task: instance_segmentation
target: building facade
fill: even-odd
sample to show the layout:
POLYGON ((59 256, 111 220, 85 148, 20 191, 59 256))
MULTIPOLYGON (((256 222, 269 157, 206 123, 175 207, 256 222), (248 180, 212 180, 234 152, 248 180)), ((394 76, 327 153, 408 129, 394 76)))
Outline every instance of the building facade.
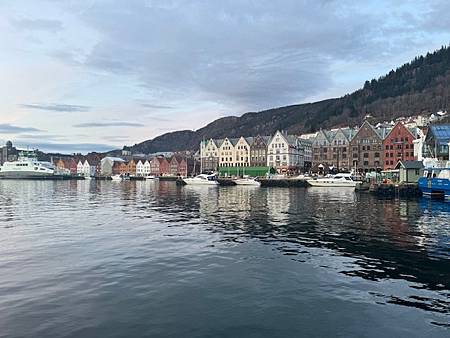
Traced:
POLYGON ((298 149, 297 137, 292 135, 288 135, 278 130, 271 139, 268 144, 267 157, 267 166, 275 168, 279 173, 284 173, 299 171, 300 155, 298 149))
POLYGON ((400 122, 398 122, 387 135, 383 141, 384 157, 383 159, 384 163, 384 170, 389 170, 394 169, 399 161, 413 161, 417 159, 414 153, 414 145, 415 135, 407 128, 400 122))
POLYGON ((210 140, 205 140, 201 142, 200 149, 200 161, 201 171, 215 171, 218 169, 219 161, 219 151, 218 146, 215 140, 209 139, 210 140))
POLYGON ((224 140, 220 141, 218 149, 219 161, 219 167, 231 167, 235 166, 235 157, 236 159, 235 145, 237 141, 236 139, 231 139, 225 138, 224 140))
POLYGON ((262 136, 258 135, 258 136, 252 138, 248 138, 248 142, 250 143, 250 166, 254 167, 265 166, 267 165, 267 147, 270 140, 270 136, 262 136))
POLYGON ((363 173, 382 170, 383 166, 383 138, 375 128, 367 121, 365 121, 350 142, 349 147, 350 160, 351 168, 361 173, 363 173))

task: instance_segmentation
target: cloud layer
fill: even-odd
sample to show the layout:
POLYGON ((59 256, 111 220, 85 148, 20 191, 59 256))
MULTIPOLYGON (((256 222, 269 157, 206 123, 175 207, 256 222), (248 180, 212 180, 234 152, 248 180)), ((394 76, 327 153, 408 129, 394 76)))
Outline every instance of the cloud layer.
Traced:
POLYGON ((0 124, 0 134, 16 134, 30 132, 39 132, 42 130, 36 129, 38 128, 26 127, 22 127, 14 125, 8 124, 2 123, 4 124, 0 124))
POLYGON ((48 111, 61 112, 86 112, 90 110, 90 107, 82 105, 61 104, 57 104, 53 103, 51 104, 21 104, 20 106, 23 108, 38 110, 48 111))

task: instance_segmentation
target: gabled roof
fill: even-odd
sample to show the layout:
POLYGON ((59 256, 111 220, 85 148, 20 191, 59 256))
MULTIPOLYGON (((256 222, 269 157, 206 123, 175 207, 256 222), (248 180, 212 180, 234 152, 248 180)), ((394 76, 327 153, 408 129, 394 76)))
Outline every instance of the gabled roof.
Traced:
POLYGON ((447 125, 434 125, 430 126, 430 127, 427 134, 426 140, 428 140, 432 137, 435 139, 438 145, 444 145, 449 143, 450 141, 450 124, 445 124, 447 125))
MULTIPOLYGON (((396 127, 400 125, 401 126, 409 132, 413 138, 416 138, 416 133, 414 133, 410 130, 413 129, 417 129, 415 128, 408 128, 400 121, 399 121, 393 126, 395 127, 389 128, 383 128, 385 129, 387 133, 384 135, 383 139, 387 138, 390 134, 396 127)), ((378 129, 383 129, 381 128, 380 128, 378 129)))
POLYGON ((405 169, 420 169, 424 168, 423 163, 422 161, 399 161, 396 166, 395 169, 400 169, 400 167, 404 168, 405 169))

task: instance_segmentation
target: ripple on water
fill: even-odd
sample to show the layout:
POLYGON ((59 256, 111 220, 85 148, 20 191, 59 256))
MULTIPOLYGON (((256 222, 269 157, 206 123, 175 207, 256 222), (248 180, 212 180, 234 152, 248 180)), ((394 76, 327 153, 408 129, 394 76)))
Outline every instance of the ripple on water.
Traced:
POLYGON ((449 204, 425 200, 385 201, 347 191, 334 192, 326 189, 290 189, 268 188, 255 189, 179 187, 170 182, 0 181, 0 326, 5 337, 35 336, 215 336, 236 334, 242 336, 286 336, 293 332, 326 337, 339 332, 346 336, 444 336, 449 327, 450 253, 449 204))

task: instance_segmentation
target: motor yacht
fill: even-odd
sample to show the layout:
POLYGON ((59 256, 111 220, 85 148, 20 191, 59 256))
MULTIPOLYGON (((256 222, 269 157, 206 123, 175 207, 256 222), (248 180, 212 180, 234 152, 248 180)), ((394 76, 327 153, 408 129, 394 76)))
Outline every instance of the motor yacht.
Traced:
POLYGON ((183 178, 182 181, 187 184, 190 185, 217 185, 219 184, 216 179, 215 175, 200 174, 192 178, 183 178))
POLYGON ((353 180, 351 174, 343 173, 335 175, 330 175, 329 177, 325 177, 316 179, 311 179, 307 180, 307 182, 310 186, 317 187, 351 187, 355 188, 359 183, 359 182, 353 180))

